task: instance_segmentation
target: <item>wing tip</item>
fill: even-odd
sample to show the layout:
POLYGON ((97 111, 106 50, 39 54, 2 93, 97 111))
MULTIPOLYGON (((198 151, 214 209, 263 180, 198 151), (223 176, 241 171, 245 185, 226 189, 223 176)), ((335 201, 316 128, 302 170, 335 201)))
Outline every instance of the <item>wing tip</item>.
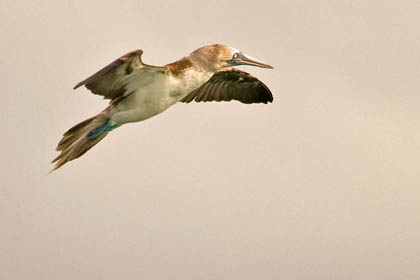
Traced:
POLYGON ((269 103, 273 103, 273 101, 274 99, 272 94, 271 93, 270 91, 267 101, 269 103))
POLYGON ((74 90, 82 86, 83 84, 84 86, 84 81, 82 82, 80 82, 73 87, 73 91, 74 90))

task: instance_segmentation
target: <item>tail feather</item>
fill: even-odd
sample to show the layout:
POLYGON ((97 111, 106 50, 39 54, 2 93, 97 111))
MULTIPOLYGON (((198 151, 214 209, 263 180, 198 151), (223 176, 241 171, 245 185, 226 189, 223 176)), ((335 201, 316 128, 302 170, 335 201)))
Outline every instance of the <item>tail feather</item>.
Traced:
POLYGON ((81 156, 94 146, 99 142, 108 134, 109 130, 105 130, 99 135, 94 138, 88 136, 91 132, 97 128, 102 126, 107 123, 109 119, 105 111, 101 113, 76 125, 63 134, 63 137, 58 144, 56 150, 62 152, 51 162, 55 164, 54 168, 49 172, 51 172, 59 168, 68 162, 77 158, 81 156))

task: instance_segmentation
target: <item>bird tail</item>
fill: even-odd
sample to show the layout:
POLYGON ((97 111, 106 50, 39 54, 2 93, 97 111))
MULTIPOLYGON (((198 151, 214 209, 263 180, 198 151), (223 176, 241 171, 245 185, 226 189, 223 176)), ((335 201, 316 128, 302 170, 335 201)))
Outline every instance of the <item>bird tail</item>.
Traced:
POLYGON ((108 132, 117 127, 109 125, 109 111, 107 109, 97 115, 82 122, 74 126, 62 135, 63 137, 57 146, 56 150, 62 152, 51 162, 56 164, 50 172, 51 172, 59 168, 66 163, 81 156, 103 139, 108 133, 108 132))

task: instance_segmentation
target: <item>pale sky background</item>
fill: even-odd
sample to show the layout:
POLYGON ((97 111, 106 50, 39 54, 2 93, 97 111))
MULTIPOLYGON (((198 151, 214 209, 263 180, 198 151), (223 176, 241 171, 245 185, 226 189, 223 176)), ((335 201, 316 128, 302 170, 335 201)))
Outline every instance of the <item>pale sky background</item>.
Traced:
POLYGON ((0 84, 2 116, 0 210, 0 279, 195 279, 277 280, 282 279, 420 279, 420 1, 308 1, 43 1, 1 1, 0 5, 0 84), (105 108, 107 102, 83 89, 72 91, 74 85, 124 53, 139 48, 144 50, 143 60, 148 64, 162 65, 176 60, 209 43, 227 44, 274 66, 275 70, 241 67, 259 78, 271 88, 275 103, 268 105, 245 105, 238 102, 177 104, 164 113, 142 123, 130 124, 117 129, 80 159, 47 176, 57 143, 68 128, 105 108))

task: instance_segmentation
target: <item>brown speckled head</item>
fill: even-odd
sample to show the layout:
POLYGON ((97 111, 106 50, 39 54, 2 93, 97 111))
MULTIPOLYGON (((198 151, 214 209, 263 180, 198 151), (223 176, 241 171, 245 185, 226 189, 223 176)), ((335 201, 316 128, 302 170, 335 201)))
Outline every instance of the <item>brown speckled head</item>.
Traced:
POLYGON ((236 49, 229 46, 218 44, 214 44, 212 45, 208 45, 200 48, 191 53, 190 58, 192 62, 201 68, 206 69, 212 71, 217 71, 223 68, 232 66, 247 65, 260 67, 265 68, 274 68, 269 65, 255 59, 243 53, 236 49))
POLYGON ((231 59, 234 53, 239 51, 235 49, 225 45, 217 44, 209 45, 200 48, 194 51, 190 54, 190 58, 196 63, 200 65, 200 67, 209 68, 207 69, 217 70, 229 66, 227 61, 231 59))

